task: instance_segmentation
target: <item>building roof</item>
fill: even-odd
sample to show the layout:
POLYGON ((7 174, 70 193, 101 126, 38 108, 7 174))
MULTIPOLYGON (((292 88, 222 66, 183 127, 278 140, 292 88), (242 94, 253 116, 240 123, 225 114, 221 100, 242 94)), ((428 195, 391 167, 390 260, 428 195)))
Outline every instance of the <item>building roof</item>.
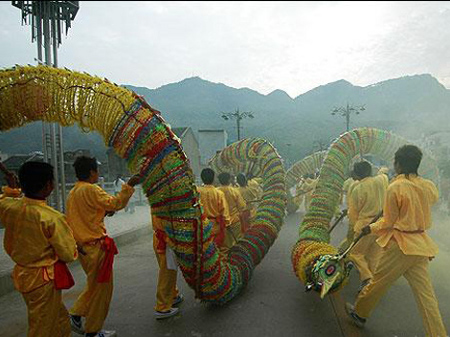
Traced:
POLYGON ((172 130, 175 134, 177 137, 181 139, 187 131, 190 128, 188 127, 175 127, 177 128, 172 128, 172 130))
POLYGON ((34 153, 30 154, 23 154, 13 155, 4 161, 4 165, 9 169, 17 169, 21 167, 25 162, 30 161, 38 161, 43 162, 43 156, 37 153, 34 153))
POLYGON ((198 130, 198 132, 225 132, 225 130, 223 129, 207 129, 203 130, 198 130))

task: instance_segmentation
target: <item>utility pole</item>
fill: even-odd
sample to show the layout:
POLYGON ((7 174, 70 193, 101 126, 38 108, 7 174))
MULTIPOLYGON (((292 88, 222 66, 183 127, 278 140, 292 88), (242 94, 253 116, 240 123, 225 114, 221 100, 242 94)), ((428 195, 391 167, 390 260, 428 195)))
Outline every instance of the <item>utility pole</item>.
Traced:
POLYGON ((339 114, 344 117, 346 118, 346 131, 348 132, 350 129, 350 117, 352 113, 355 113, 357 116, 360 112, 365 111, 365 107, 363 106, 353 106, 348 104, 350 103, 347 103, 346 107, 336 107, 332 109, 331 115, 334 115, 339 114))
POLYGON ((235 112, 223 113, 222 111, 222 115, 221 117, 225 120, 236 119, 237 127, 237 134, 238 142, 241 138, 240 139, 241 120, 247 118, 249 118, 254 119, 254 116, 252 112, 240 112, 238 107, 235 112))
MULTIPOLYGON (((62 43, 62 28, 65 24, 66 35, 79 9, 79 1, 12 1, 12 5, 20 9, 22 14, 22 24, 30 24, 32 32, 32 42, 37 41, 37 62, 49 66, 58 67, 57 47, 62 43), (44 52, 45 60, 43 59, 42 44, 44 47, 44 52)), ((64 211, 66 195, 62 127, 54 123, 51 124, 42 122, 43 145, 44 161, 52 164, 54 168, 55 184, 55 191, 51 200, 51 204, 59 210, 64 211)))

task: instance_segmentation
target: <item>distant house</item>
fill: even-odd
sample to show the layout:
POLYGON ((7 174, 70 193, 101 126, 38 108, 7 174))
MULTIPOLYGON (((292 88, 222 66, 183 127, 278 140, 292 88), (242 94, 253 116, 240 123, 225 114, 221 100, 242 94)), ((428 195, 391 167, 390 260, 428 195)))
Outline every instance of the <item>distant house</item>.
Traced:
POLYGON ((227 146, 228 136, 226 131, 222 129, 216 130, 198 130, 199 138, 199 144, 201 156, 200 159, 201 167, 203 168, 208 166, 209 161, 217 152, 222 150, 223 148, 227 146))
POLYGON ((44 156, 42 152, 33 152, 29 154, 17 154, 9 156, 3 163, 8 170, 18 174, 19 168, 26 162, 30 161, 34 161, 43 162, 44 160, 44 156))
POLYGON ((190 162, 190 166, 193 172, 198 179, 201 171, 200 160, 200 155, 199 144, 191 127, 178 127, 176 128, 172 128, 172 130, 178 138, 180 138, 183 150, 188 158, 190 162))
MULTIPOLYGON (((39 151, 36 151, 29 154, 17 154, 11 155, 3 162, 7 169, 14 172, 18 174, 19 169, 25 162, 32 161, 44 162, 44 157, 43 153, 39 151)), ((91 156, 90 150, 84 149, 79 149, 77 150, 64 152, 64 161, 65 179, 66 183, 73 183, 77 180, 73 166, 76 158, 83 155, 86 156, 91 156)))

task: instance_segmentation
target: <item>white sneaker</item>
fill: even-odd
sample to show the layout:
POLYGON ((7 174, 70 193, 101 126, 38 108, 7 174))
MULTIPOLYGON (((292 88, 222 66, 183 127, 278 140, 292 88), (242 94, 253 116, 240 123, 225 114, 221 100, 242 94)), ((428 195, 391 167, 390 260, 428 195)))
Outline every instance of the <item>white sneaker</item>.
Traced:
POLYGON ((180 308, 173 308, 173 306, 170 310, 166 311, 155 311, 155 316, 157 320, 161 319, 165 319, 173 316, 179 313, 180 308))
POLYGON ((98 334, 94 336, 96 337, 117 337, 116 331, 111 331, 101 330, 101 331, 97 333, 98 334))

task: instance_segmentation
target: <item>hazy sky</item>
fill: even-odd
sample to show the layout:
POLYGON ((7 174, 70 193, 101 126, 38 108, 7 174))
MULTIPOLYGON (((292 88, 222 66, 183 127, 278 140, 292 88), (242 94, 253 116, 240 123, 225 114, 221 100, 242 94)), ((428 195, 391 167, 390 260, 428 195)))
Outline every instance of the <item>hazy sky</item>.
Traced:
MULTIPOLYGON (((119 84, 130 84, 154 88, 194 76, 238 88, 247 87, 265 94, 279 88, 294 97, 317 86, 344 78, 356 85, 364 86, 388 79, 413 74, 430 73, 450 89, 450 2, 213 2, 94 2, 80 1, 80 9, 72 27, 59 50, 59 65, 105 77, 119 84)), ((0 1, 0 67, 9 67, 15 64, 35 64, 36 45, 31 43, 30 26, 21 26, 20 11, 11 5, 11 1, 0 1)))

